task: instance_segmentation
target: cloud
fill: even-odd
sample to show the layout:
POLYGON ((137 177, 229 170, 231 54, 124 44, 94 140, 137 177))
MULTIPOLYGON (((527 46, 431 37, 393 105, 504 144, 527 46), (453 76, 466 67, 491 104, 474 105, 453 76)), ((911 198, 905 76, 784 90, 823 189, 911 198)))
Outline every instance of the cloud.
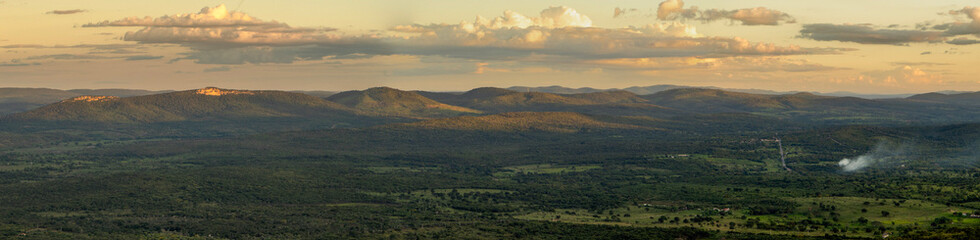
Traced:
POLYGON ((204 69, 203 72, 224 72, 229 71, 233 68, 226 66, 222 66, 220 67, 216 67, 204 69))
POLYGON ((614 12, 613 17, 616 18, 629 13, 638 11, 639 10, 635 8, 631 8, 629 9, 616 7, 614 10, 614 12))
POLYGON ((828 24, 805 24, 800 31, 800 37, 820 41, 829 41, 852 42, 864 44, 879 44, 902 45, 914 42, 932 42, 930 43, 942 42, 946 38, 943 32, 935 31, 909 30, 883 29, 875 28, 869 25, 837 24, 828 24))
POLYGON ((661 20, 666 20, 680 16, 690 18, 696 16, 697 12, 696 7, 691 9, 684 9, 684 2, 681 0, 666 0, 658 5, 657 17, 661 20))
POLYGON ((945 33, 952 36, 959 35, 967 35, 971 34, 980 37, 980 7, 965 7, 962 9, 949 11, 949 15, 965 15, 972 22, 957 22, 945 24, 944 28, 947 28, 945 33))
POLYGON ((730 20, 734 22, 739 22, 743 25, 778 25, 782 23, 795 23, 796 19, 786 13, 776 10, 760 7, 733 10, 711 9, 702 11, 695 7, 684 9, 684 2, 681 0, 667 0, 660 3, 658 9, 657 16, 659 20, 688 19, 699 20, 703 22, 711 22, 721 20, 730 20))
POLYGON ((75 9, 71 10, 55 10, 47 12, 46 13, 46 14, 65 15, 75 14, 87 12, 87 10, 79 9, 75 9))
POLYGON ((33 66, 40 65, 40 63, 35 63, 37 62, 31 63, 20 62, 19 60, 13 60, 9 62, 0 62, 0 67, 16 67, 29 66, 33 66))
POLYGON ((88 48, 100 50, 111 50, 122 49, 135 48, 139 48, 142 46, 135 44, 90 44, 68 45, 50 45, 28 44, 15 44, 13 45, 4 45, 0 46, 0 48, 11 49, 29 48, 36 49, 62 49, 75 48, 79 49, 84 48, 88 48))
POLYGON ((852 42, 864 44, 879 44, 906 45, 910 43, 921 42, 938 43, 942 42, 955 45, 968 45, 980 43, 979 41, 961 37, 947 41, 947 38, 964 35, 973 35, 980 38, 980 7, 965 7, 961 9, 948 11, 948 15, 956 16, 963 15, 969 22, 960 21, 940 24, 929 22, 917 23, 915 29, 893 29, 900 26, 893 24, 885 28, 874 27, 867 24, 806 24, 800 32, 800 37, 821 41, 831 41, 852 42))
POLYGON ((943 79, 942 75, 928 73, 919 68, 907 65, 890 70, 880 71, 865 72, 862 77, 871 83, 890 84, 894 85, 911 84, 920 84, 922 85, 937 84, 943 83, 943 79))
POLYGON ((404 25, 393 27, 391 31, 415 35, 405 39, 400 45, 407 47, 412 54, 432 54, 468 58, 505 58, 509 56, 535 54, 557 55, 587 59, 608 58, 679 57, 687 56, 771 55, 800 54, 809 52, 796 46, 783 47, 761 43, 752 43, 740 38, 703 37, 699 35, 693 26, 677 23, 653 24, 623 28, 606 28, 529 24, 498 24, 514 17, 512 12, 506 12, 504 16, 490 21, 478 17, 474 23, 464 22, 457 24, 404 25))
POLYGON ((766 43, 755 43, 739 38, 707 37, 699 35, 694 27, 679 23, 667 23, 621 28, 595 28, 591 19, 571 8, 561 6, 547 8, 534 17, 507 10, 503 15, 489 19, 478 16, 475 21, 455 24, 420 24, 396 26, 384 32, 358 36, 348 36, 336 33, 332 29, 322 30, 290 27, 284 23, 260 20, 239 12, 229 11, 222 5, 212 8, 205 8, 195 14, 184 14, 154 18, 130 18, 85 25, 89 27, 122 26, 143 27, 125 34, 124 40, 142 43, 162 43, 179 44, 193 50, 180 59, 190 59, 203 64, 289 63, 300 60, 321 60, 327 58, 352 55, 363 56, 390 55, 437 56, 481 60, 515 60, 537 55, 559 56, 580 60, 622 58, 677 57, 699 56, 704 57, 749 56, 808 54, 823 52, 792 46, 778 46, 766 43))
POLYGON ((945 42, 948 44, 959 45, 965 45, 980 44, 980 40, 964 38, 960 38, 953 39, 945 42))
POLYGON ((110 57, 94 55, 80 54, 54 54, 50 55, 46 55, 32 56, 24 59, 31 60, 41 60, 45 59, 64 60, 80 60, 103 59, 107 59, 118 58, 116 57, 110 57))
POLYGON ((250 44, 301 44, 322 43, 339 40, 341 37, 325 34, 336 29, 325 28, 321 29, 303 28, 295 28, 283 23, 272 21, 264 21, 236 11, 228 11, 224 4, 214 7, 205 7, 197 14, 187 14, 169 15, 155 18, 149 17, 130 17, 119 20, 85 24, 83 27, 145 27, 137 31, 126 33, 123 39, 127 41, 135 41, 145 43, 227 43, 250 44))
POLYGON ((139 55, 137 56, 132 56, 125 58, 125 60, 130 61, 153 60, 160 59, 164 58, 162 57, 164 56, 157 56, 143 55, 139 55))
POLYGON ((762 72, 809 72, 843 70, 842 68, 832 67, 814 63, 800 59, 788 59, 780 57, 742 57, 708 58, 684 57, 682 58, 646 58, 612 59, 595 60, 587 63, 613 69, 646 70, 665 70, 696 69, 718 71, 718 70, 731 71, 762 72))
POLYGON ((727 11, 723 10, 711 9, 701 12, 700 20, 709 22, 726 19, 740 22, 744 25, 778 25, 782 22, 789 23, 794 23, 797 21, 788 14, 783 12, 761 7, 756 8, 732 10, 727 11))
POLYGON ((229 12, 225 6, 222 4, 215 7, 204 7, 199 13, 171 15, 167 15, 155 18, 151 17, 130 17, 114 21, 106 21, 95 23, 84 24, 83 27, 94 27, 123 26, 132 27, 136 26, 143 27, 181 27, 190 28, 213 27, 235 27, 264 26, 281 27, 286 25, 273 21, 266 22, 243 13, 234 11, 229 12))
POLYGON ((926 62, 891 62, 890 64, 904 67, 905 66, 946 66, 951 65, 953 64, 947 63, 926 62))

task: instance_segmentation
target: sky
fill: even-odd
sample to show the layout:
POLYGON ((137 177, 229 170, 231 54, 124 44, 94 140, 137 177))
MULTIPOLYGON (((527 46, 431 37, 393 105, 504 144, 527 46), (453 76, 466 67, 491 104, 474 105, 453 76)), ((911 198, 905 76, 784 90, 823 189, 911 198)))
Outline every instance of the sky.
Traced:
POLYGON ((835 0, 813 1, 781 0, 576 0, 572 1, 380 0, 340 1, 310 0, 272 1, 240 0, 235 1, 187 0, 155 1, 87 0, 0 0, 0 87, 38 87, 64 89, 124 88, 158 90, 180 90, 213 86, 238 89, 319 90, 340 91, 385 86, 408 90, 459 91, 478 87, 547 86, 618 88, 664 84, 786 91, 849 92, 882 94, 980 90, 980 4, 972 0, 835 0))

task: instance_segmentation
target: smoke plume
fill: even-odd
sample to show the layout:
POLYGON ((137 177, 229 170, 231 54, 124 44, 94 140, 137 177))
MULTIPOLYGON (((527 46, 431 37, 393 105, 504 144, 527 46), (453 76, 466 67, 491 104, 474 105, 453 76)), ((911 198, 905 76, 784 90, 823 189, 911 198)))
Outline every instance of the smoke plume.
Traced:
POLYGON ((877 144, 872 151, 869 152, 854 158, 845 158, 839 161, 838 164, 844 172, 852 172, 861 170, 869 167, 888 166, 894 165, 902 162, 908 159, 907 153, 909 148, 907 144, 896 144, 888 141, 884 141, 877 144))

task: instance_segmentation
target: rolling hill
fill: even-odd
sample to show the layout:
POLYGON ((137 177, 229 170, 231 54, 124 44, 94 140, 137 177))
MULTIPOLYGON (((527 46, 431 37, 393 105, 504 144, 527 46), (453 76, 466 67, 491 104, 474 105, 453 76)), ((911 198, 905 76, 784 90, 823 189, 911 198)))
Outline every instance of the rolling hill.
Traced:
POLYGON ((326 99, 360 111, 382 115, 391 116, 418 117, 424 118, 441 117, 446 117, 482 113, 480 111, 462 107, 445 104, 428 98, 415 92, 403 91, 391 88, 382 87, 368 89, 363 91, 350 91, 335 94, 326 98, 326 99))
POLYGON ((26 111, 74 97, 86 95, 126 97, 147 95, 167 92, 169 91, 155 91, 122 89, 83 89, 63 90, 44 88, 0 88, 0 115, 26 111))
POLYGON ((907 99, 927 102, 940 103, 952 104, 959 105, 967 105, 980 106, 980 92, 970 92, 968 93, 957 93, 953 94, 935 93, 930 93, 915 95, 907 98, 907 99))
POLYGON ((93 122, 140 123, 217 120, 235 120, 268 117, 301 117, 330 116, 335 118, 329 120, 350 119, 356 116, 355 111, 342 105, 304 94, 275 91, 247 91, 212 88, 124 98, 105 96, 81 96, 66 100, 30 111, 9 116, 9 119, 18 120, 93 122))

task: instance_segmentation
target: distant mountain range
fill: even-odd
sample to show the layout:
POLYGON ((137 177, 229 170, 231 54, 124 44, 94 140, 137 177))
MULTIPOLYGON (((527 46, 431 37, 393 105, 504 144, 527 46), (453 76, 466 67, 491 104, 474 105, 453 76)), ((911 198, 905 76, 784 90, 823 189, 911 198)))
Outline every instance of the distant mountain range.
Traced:
POLYGON ((744 119, 743 123, 756 124, 772 123, 804 125, 847 124, 894 124, 898 125, 971 122, 980 119, 980 93, 933 93, 916 95, 905 98, 877 99, 826 96, 809 93, 777 94, 757 94, 716 89, 690 88, 673 88, 664 86, 654 93, 642 95, 626 90, 560 94, 556 93, 519 91, 499 88, 479 88, 461 93, 406 91, 384 87, 338 93, 323 97, 294 92, 239 90, 213 88, 161 93, 132 90, 90 90, 85 93, 111 93, 124 96, 89 95, 77 96, 79 92, 44 89, 6 89, 3 99, 23 98, 20 102, 39 102, 59 98, 65 98, 35 109, 3 116, 4 123, 21 123, 35 125, 46 123, 102 123, 125 124, 220 123, 231 128, 298 129, 329 127, 363 127, 381 124, 412 122, 398 126, 428 129, 461 129, 515 131, 532 129, 563 132, 575 132, 584 129, 680 129, 729 127, 730 118, 744 119))
MULTIPOLYGON (((699 87, 676 85, 655 85, 642 87, 637 86, 620 89, 571 88, 559 86, 534 87, 516 86, 508 88, 507 89, 515 91, 556 93, 561 94, 568 94, 587 93, 611 91, 619 90, 631 92, 640 95, 646 95, 668 90, 684 88, 692 88, 713 89, 736 92, 756 94, 779 95, 802 93, 809 93, 824 96, 847 97, 856 97, 870 99, 906 98, 917 94, 867 94, 848 92, 833 92, 827 93, 813 92, 791 91, 785 92, 757 89, 741 89, 710 87, 699 87)), ((966 93, 957 91, 943 91, 937 93, 950 94, 966 93)))
POLYGON ((254 91, 205 88, 201 89, 122 98, 111 96, 80 96, 65 100, 33 110, 11 115, 10 118, 24 120, 136 123, 219 120, 230 120, 255 117, 350 117, 357 115, 355 111, 339 104, 305 94, 276 91, 254 91))

